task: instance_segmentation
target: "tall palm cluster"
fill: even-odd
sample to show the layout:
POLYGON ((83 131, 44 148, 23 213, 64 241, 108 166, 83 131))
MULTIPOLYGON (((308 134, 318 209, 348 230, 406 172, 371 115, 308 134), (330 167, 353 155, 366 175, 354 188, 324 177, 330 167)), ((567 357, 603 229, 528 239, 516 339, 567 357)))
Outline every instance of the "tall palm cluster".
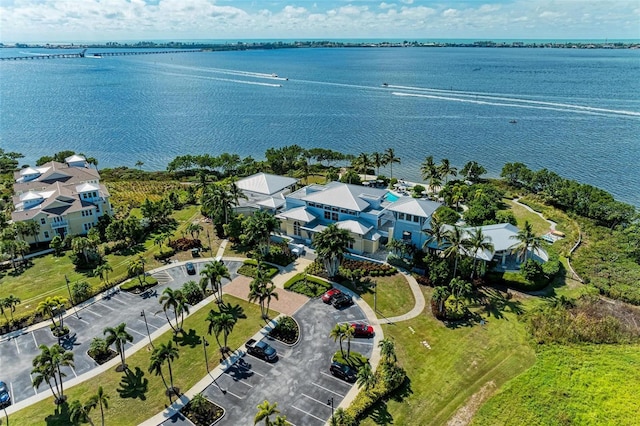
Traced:
POLYGON ((209 323, 208 330, 208 335, 214 335, 222 356, 224 359, 230 350, 227 343, 228 341, 228 337, 233 330, 239 319, 246 318, 244 311, 239 305, 232 306, 231 304, 223 303, 219 305, 218 310, 210 310, 205 320, 209 323), (223 339, 221 343, 220 339, 221 334, 223 339))
POLYGON ((352 160, 351 165, 355 171, 365 174, 368 174, 371 169, 375 168, 376 175, 379 175, 379 171, 381 167, 390 166, 390 177, 393 178, 393 164, 400 164, 401 160, 395 153, 394 148, 388 148, 383 152, 375 152, 370 154, 362 152, 352 160))
POLYGON ((67 375, 60 369, 63 367, 74 367, 74 356, 72 352, 65 350, 61 345, 55 344, 50 347, 44 344, 39 346, 40 354, 35 357, 32 362, 33 369, 31 372, 33 379, 33 386, 38 389, 43 383, 47 383, 54 397, 56 404, 62 404, 65 400, 63 384, 63 379, 67 375))
POLYGON ((255 277, 250 283, 249 302, 256 302, 260 305, 262 318, 266 320, 268 317, 270 302, 274 299, 278 300, 278 294, 276 291, 276 286, 269 277, 267 268, 265 267, 264 263, 259 262, 255 277))
POLYGON ((322 261, 329 277, 334 277, 338 274, 340 265, 349 245, 355 241, 348 230, 339 228, 335 223, 329 225, 314 237, 314 246, 319 259, 322 261))
POLYGON ((343 341, 347 340, 347 349, 346 358, 350 358, 351 342, 354 336, 354 330, 349 323, 339 323, 334 326, 329 335, 335 341, 339 341, 341 354, 345 356, 343 348, 343 341))
POLYGON ((421 174, 423 179, 428 182, 430 188, 432 193, 436 193, 436 188, 446 185, 449 176, 457 177, 457 168, 453 167, 448 159, 442 159, 440 164, 435 164, 433 156, 426 157, 421 166, 421 174))

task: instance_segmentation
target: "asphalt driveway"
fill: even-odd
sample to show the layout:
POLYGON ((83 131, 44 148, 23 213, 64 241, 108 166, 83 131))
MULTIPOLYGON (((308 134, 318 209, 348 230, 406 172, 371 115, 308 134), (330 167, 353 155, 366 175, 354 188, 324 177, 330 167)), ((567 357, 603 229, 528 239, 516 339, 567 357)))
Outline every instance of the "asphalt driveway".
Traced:
MULTIPOLYGON (((328 336, 335 323, 366 321, 365 315, 357 305, 341 310, 337 310, 318 299, 312 299, 293 315, 300 325, 302 339, 297 345, 290 347, 274 340, 267 340, 278 351, 279 359, 274 363, 268 363, 249 355, 244 355, 242 363, 236 363, 206 388, 203 394, 208 398, 224 408, 226 412, 219 425, 252 425, 257 405, 264 401, 277 402, 281 415, 286 415, 288 422, 295 426, 323 426, 332 414, 331 400, 336 408, 353 385, 336 378, 328 372, 332 356, 340 345, 328 336)), ((373 347, 373 339, 352 339, 351 349, 370 357, 373 347)), ((164 422, 165 426, 183 422, 175 417, 164 422)))

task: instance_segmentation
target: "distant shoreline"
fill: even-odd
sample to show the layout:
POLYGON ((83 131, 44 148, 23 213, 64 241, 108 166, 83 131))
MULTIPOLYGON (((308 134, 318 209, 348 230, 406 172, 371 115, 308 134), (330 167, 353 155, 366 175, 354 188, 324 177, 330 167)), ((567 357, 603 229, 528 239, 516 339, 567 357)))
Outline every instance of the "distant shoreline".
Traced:
POLYGON ((225 42, 193 41, 172 41, 160 42, 148 41, 126 42, 82 43, 24 43, 6 44, 0 43, 0 48, 34 48, 57 49, 102 48, 118 49, 123 48, 147 48, 194 49, 217 51, 306 48, 397 48, 420 47, 434 48, 442 47, 489 48, 546 48, 569 49, 640 49, 640 40, 634 41, 614 41, 596 42, 587 40, 581 41, 550 41, 546 40, 504 41, 481 40, 475 41, 468 40, 434 41, 340 41, 336 40, 276 41, 229 41, 225 42))

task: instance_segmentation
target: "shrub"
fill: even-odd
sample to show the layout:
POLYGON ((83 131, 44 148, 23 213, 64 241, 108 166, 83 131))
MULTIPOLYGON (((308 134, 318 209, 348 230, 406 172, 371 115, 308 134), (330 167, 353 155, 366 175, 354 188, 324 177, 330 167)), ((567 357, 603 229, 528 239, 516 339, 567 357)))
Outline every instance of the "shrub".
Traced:
POLYGON ((154 254, 154 259, 159 261, 163 261, 175 255, 176 251, 173 249, 170 250, 161 252, 157 254, 154 254))
POLYGON ((272 331, 268 335, 278 340, 288 344, 292 344, 298 341, 299 335, 299 327, 297 323, 293 318, 288 316, 283 316, 279 321, 272 331))
POLYGON ((198 284, 195 281, 191 280, 184 283, 181 289, 189 304, 194 305, 198 303, 203 300, 203 294, 202 290, 198 284))
POLYGON ((265 261, 276 264, 282 266, 286 266, 295 261, 297 257, 296 255, 292 253, 286 241, 281 243, 271 245, 269 254, 265 257, 265 261))
MULTIPOLYGON (((256 277, 258 266, 256 261, 252 259, 247 259, 244 263, 237 271, 239 274, 254 278, 256 277)), ((279 269, 275 267, 268 267, 266 271, 269 279, 273 278, 273 277, 279 273, 279 269)))
POLYGON ((284 288, 297 293, 305 295, 309 297, 318 297, 331 288, 331 284, 321 279, 308 275, 304 273, 300 273, 291 278, 284 284, 284 288))
POLYGON ((178 239, 170 241, 168 244, 171 248, 177 251, 186 251, 190 250, 194 248, 201 248, 202 246, 201 240, 197 239, 182 238, 178 238, 178 239))

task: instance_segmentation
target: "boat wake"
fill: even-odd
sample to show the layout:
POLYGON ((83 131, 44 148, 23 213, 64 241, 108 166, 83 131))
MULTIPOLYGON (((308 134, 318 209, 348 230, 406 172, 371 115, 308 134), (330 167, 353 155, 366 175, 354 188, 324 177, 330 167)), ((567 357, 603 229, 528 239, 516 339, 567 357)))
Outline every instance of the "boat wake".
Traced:
POLYGON ((256 81, 244 80, 232 79, 216 77, 205 76, 192 74, 185 74, 177 73, 163 72, 162 74, 166 75, 199 79, 204 80, 209 80, 229 82, 236 83, 252 85, 264 86, 269 87, 282 87, 282 84, 261 82, 256 81))
POLYGON ((546 110, 607 116, 616 115, 614 116, 640 117, 640 112, 621 110, 617 110, 573 104, 569 104, 512 97, 507 95, 478 92, 471 92, 426 88, 403 86, 388 85, 384 87, 404 90, 406 91, 393 91, 392 95, 398 96, 422 98, 487 105, 546 110))

